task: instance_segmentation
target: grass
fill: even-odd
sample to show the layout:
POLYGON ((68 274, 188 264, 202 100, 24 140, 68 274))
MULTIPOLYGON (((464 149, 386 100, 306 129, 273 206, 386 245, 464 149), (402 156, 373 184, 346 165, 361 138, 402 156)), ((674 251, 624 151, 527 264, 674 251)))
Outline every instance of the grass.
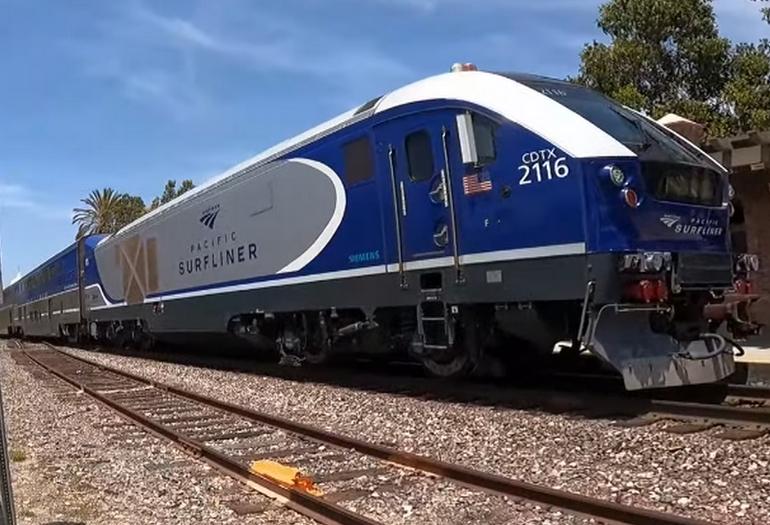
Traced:
POLYGON ((11 449, 10 454, 10 458, 12 462, 21 462, 26 461, 27 457, 26 453, 22 450, 18 449, 11 449))

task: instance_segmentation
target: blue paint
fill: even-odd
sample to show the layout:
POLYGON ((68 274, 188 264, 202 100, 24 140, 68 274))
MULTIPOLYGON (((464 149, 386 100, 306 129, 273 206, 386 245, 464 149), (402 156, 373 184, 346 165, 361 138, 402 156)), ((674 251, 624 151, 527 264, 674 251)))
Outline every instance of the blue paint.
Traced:
MULTIPOLYGON (((397 196, 403 183, 407 214, 401 218, 404 260, 410 261, 451 255, 451 217, 445 204, 429 197, 444 176, 450 180, 456 215, 458 250, 461 255, 584 242, 588 253, 646 250, 726 252, 729 248, 727 208, 655 201, 641 176, 638 159, 574 159, 538 135, 485 109, 465 102, 438 100, 401 106, 363 120, 306 145, 283 158, 301 157, 324 163, 340 175, 345 184, 347 207, 342 223, 324 250, 301 270, 281 277, 301 276, 367 266, 397 263, 397 252, 392 180, 395 176, 397 196), (464 111, 475 112, 495 122, 496 160, 480 169, 462 165, 454 117, 464 111), (362 137, 369 137, 375 166, 374 178, 353 184, 346 182, 343 145, 362 137), (409 133, 422 130, 429 134, 434 168, 427 179, 414 182, 409 176, 404 139, 409 133), (635 189, 641 197, 639 208, 631 209, 623 201, 620 187, 613 184, 602 170, 609 164, 618 165, 627 175, 623 187, 635 189), (463 177, 482 169, 492 185, 492 190, 467 196, 463 190, 463 177), (682 227, 679 231, 661 219, 673 216, 682 227), (447 228, 450 241, 442 245, 442 228, 447 228), (395 171, 391 174, 389 156, 392 149, 395 171), (441 136, 446 133, 446 153, 441 136)), ((45 264, 60 264, 62 276, 48 288, 20 292, 12 287, 9 296, 20 304, 74 286, 75 251, 72 246, 45 264)), ((275 279, 274 274, 251 279, 215 284, 219 287, 275 279)), ((86 269, 86 284, 100 282, 94 263, 86 269)), ((163 292, 162 296, 211 288, 207 286, 163 292)), ((85 244, 91 255, 96 241, 91 238, 85 244)))
MULTIPOLYGON (((4 304, 24 304, 77 288, 78 283, 77 270, 77 243, 73 243, 4 290, 4 304)), ((85 258, 89 261, 84 269, 84 285, 100 283, 94 256, 94 248, 105 235, 95 235, 84 239, 85 258)))
POLYGON ((373 251, 365 252, 354 254, 348 255, 348 260, 350 264, 358 264, 375 262, 379 261, 381 257, 380 250, 375 250, 373 251))

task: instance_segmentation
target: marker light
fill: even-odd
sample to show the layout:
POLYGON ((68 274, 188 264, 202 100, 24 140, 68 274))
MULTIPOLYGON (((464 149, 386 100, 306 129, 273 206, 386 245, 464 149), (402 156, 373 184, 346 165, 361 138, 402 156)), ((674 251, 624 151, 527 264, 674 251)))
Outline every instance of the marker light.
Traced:
POLYGON ((648 303, 662 303, 668 301, 669 297, 669 291, 665 281, 660 279, 655 279, 651 280, 645 279, 646 280, 635 281, 627 283, 624 288, 624 297, 635 302, 648 303))
POLYGON ((633 189, 629 188, 623 188, 622 193, 625 203, 631 208, 637 208, 639 205, 639 199, 637 193, 633 189))
POLYGON ((610 179, 617 186, 622 186, 625 181, 625 175, 621 168, 614 166, 608 166, 610 179))

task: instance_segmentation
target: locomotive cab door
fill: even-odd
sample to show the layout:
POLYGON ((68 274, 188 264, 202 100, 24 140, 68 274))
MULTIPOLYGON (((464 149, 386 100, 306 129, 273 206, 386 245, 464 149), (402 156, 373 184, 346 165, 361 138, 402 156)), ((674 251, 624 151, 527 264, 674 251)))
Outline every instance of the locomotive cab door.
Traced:
MULTIPOLYGON (((377 138, 379 154, 386 157, 392 191, 394 224, 398 246, 400 271, 409 268, 414 261, 451 257, 459 273, 459 257, 457 243, 457 226, 454 211, 452 176, 462 172, 462 163, 456 146, 455 127, 455 112, 447 111, 420 113, 392 120, 377 127, 375 131, 377 138)), ((436 264, 446 266, 445 261, 436 264)))

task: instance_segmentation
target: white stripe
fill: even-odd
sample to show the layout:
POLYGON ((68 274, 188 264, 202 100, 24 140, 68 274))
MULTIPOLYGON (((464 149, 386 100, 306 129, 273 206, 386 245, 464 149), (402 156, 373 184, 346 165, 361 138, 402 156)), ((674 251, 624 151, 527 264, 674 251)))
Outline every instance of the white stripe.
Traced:
MULTIPOLYGON (((212 295, 291 285, 384 274, 398 270, 398 264, 382 265, 316 274, 233 285, 179 293, 144 300, 144 304, 149 304, 160 301, 167 301, 212 295)), ((520 260, 534 258, 581 254, 585 253, 585 243, 571 243, 565 244, 528 248, 516 249, 465 255, 460 257, 461 264, 469 264, 493 262, 507 260, 520 260)), ((408 262, 404 265, 407 270, 427 269, 450 266, 454 263, 452 257, 441 257, 408 262)), ((127 305, 124 301, 116 303, 90 308, 94 310, 108 309, 127 305)))
MULTIPOLYGON (((509 260, 521 260, 534 258, 581 254, 585 253, 585 243, 572 243, 529 248, 513 249, 464 255, 460 256, 459 260, 460 264, 470 264, 485 263, 509 260)), ((449 266, 453 264, 453 257, 442 257, 408 262, 404 264, 405 270, 416 270, 449 266)), ((390 264, 387 271, 398 271, 398 264, 390 264)))
POLYGON ((400 106, 416 102, 441 99, 465 101, 484 107, 527 129, 551 143, 569 155, 576 158, 605 157, 637 157, 630 149, 598 127, 570 109, 536 90, 503 76, 486 72, 470 71, 433 76, 401 88, 383 97, 377 105, 375 114, 400 106))
MULTIPOLYGON (((386 273, 386 267, 382 265, 340 271, 293 277, 219 287, 180 293, 146 299, 143 303, 150 304, 155 302, 182 299, 216 294, 237 292, 242 291, 288 285, 348 278, 386 273)), ((126 305, 125 301, 119 303, 91 308, 91 310, 98 310, 112 308, 126 305)))
POLYGON ((288 162, 296 162, 305 164, 321 172, 330 179, 334 187, 336 196, 335 203, 335 208, 331 218, 319 236, 308 249, 294 260, 278 271, 277 273, 286 273, 298 271, 305 267, 309 263, 324 249, 338 229, 343 219, 346 208, 346 196, 344 187, 341 180, 334 170, 323 163, 308 159, 296 158, 288 162))

